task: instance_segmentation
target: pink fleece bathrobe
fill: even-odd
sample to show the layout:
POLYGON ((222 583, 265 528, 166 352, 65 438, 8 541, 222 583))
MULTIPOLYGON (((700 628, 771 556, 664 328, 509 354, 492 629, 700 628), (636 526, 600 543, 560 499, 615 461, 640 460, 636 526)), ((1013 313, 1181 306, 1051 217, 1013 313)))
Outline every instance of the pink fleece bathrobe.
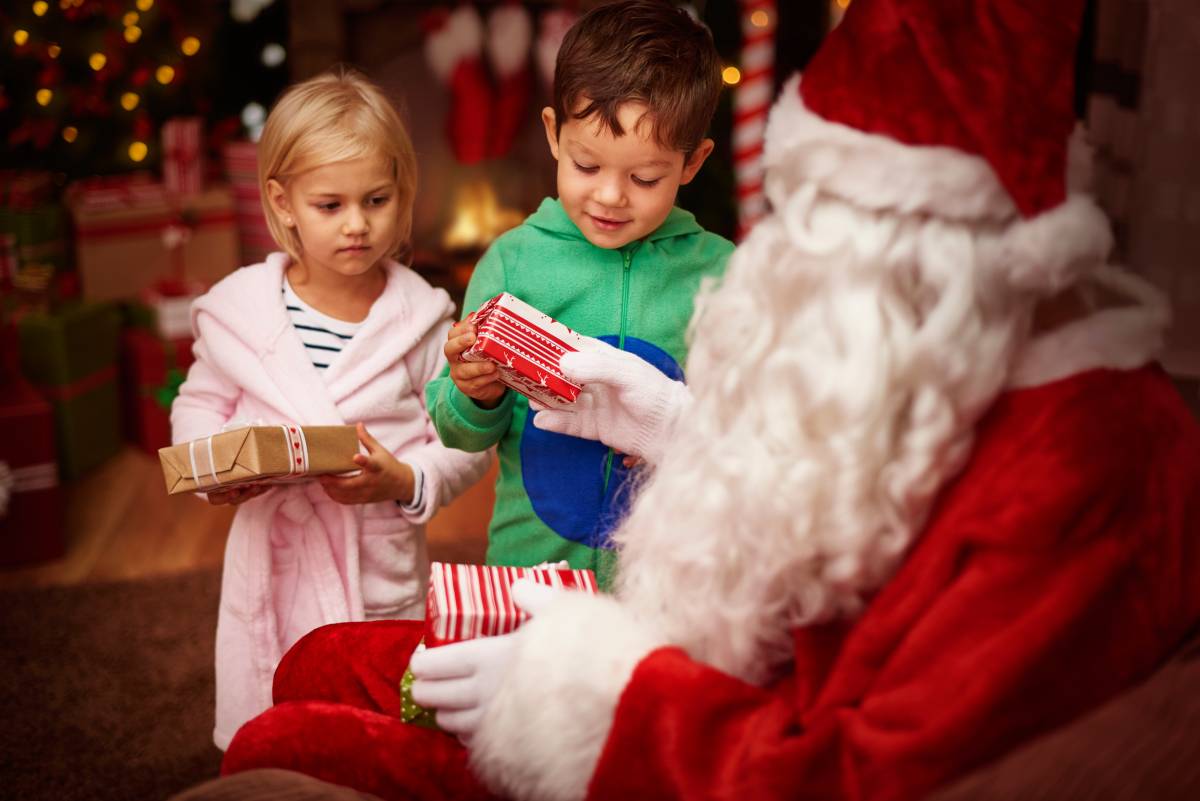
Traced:
POLYGON ((296 423, 304 425, 364 423, 373 436, 400 459, 423 470, 425 501, 421 514, 410 514, 391 501, 354 506, 336 504, 315 481, 277 487, 240 507, 231 527, 226 551, 216 644, 216 745, 224 749, 239 726, 271 705, 271 678, 281 656, 300 636, 323 624, 367 619, 421 617, 429 567, 423 525, 434 511, 479 478, 487 468, 488 454, 470 454, 442 447, 424 410, 423 385, 445 365, 442 348, 455 308, 445 292, 431 287, 406 266, 387 264, 388 283, 361 327, 322 376, 312 364, 283 304, 282 281, 289 257, 276 252, 263 263, 237 270, 192 305, 196 359, 172 409, 173 440, 181 442, 214 434, 229 422, 296 423))

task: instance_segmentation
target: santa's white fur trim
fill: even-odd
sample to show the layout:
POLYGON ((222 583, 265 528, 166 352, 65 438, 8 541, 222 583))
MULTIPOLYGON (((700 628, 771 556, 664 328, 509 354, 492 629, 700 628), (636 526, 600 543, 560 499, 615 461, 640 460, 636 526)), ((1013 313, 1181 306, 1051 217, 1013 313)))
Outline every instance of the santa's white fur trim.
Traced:
POLYGON ((766 132, 764 162, 767 169, 766 191, 775 207, 804 184, 815 184, 824 191, 868 209, 896 211, 902 213, 928 213, 954 220, 1004 220, 1016 214, 1015 204, 985 159, 945 146, 913 146, 882 135, 869 133, 824 119, 806 107, 799 92, 800 76, 789 79, 771 112, 766 132))
POLYGON ((573 801, 583 798, 613 721, 617 703, 637 664, 663 642, 611 597, 570 593, 521 628, 515 657, 470 744, 472 767, 489 786, 513 797, 535 801, 573 801))
POLYGON ((985 263, 995 265, 1005 273, 1007 283, 1015 289, 1033 291, 1043 295, 1054 294, 1075 283, 1098 264, 1103 264, 1112 246, 1112 235, 1108 220, 1092 198, 1081 194, 1073 194, 1063 203, 1035 217, 1027 219, 1017 218, 996 237, 981 239, 981 255, 985 263))
POLYGON ((483 21, 473 5, 463 4, 450 13, 443 27, 429 34, 426 39, 424 47, 426 58, 434 74, 445 83, 449 81, 457 65, 464 60, 477 59, 481 56, 484 38, 483 21))
POLYGON ((533 24, 529 13, 523 6, 505 4, 495 8, 488 17, 487 45, 487 54, 489 62, 497 77, 501 79, 508 77, 520 71, 528 63, 533 37, 533 24))
MULTIPOLYGON (((1008 382, 1010 388, 1026 388, 1053 382, 1088 370, 1104 368, 1120 370, 1136 369, 1151 362, 1162 348, 1165 331, 1170 319, 1169 304, 1161 292, 1137 276, 1108 266, 1094 270, 1092 284, 1130 299, 1130 304, 1102 310, 1031 339, 1021 351, 1008 382)), ((1085 283, 1080 290, 1086 294, 1089 286, 1085 283)))

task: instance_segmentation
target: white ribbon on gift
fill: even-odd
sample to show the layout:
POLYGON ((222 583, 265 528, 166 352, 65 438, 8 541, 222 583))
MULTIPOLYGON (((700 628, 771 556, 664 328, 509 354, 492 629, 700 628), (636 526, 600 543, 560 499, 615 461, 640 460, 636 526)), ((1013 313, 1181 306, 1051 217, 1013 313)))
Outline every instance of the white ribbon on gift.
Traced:
POLYGON ((36 491, 55 487, 58 483, 58 471, 56 462, 39 463, 19 468, 11 468, 5 461, 0 461, 0 519, 7 515, 12 496, 18 493, 36 491))
MULTIPOLYGON (((211 476, 211 487, 223 484, 216 471, 212 440, 217 435, 232 430, 249 427, 265 427, 269 425, 257 420, 252 422, 238 421, 231 421, 222 426, 221 431, 202 439, 189 441, 189 458, 192 470, 192 477, 198 491, 203 489, 207 480, 211 476), (197 458, 198 449, 201 459, 197 458), (207 457, 206 465, 203 457, 207 457)), ((278 424, 283 435, 289 455, 289 473, 285 476, 270 477, 272 481, 281 481, 306 476, 310 466, 308 446, 302 427, 293 423, 278 424)))

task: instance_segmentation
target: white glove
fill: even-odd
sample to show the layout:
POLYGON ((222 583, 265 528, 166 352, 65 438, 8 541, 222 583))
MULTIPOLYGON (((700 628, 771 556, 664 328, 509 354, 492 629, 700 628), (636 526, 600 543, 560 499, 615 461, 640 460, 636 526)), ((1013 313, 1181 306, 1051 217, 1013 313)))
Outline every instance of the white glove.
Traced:
POLYGON ((570 410, 540 410, 533 419, 534 426, 544 430, 599 441, 620 453, 641 457, 651 464, 658 464, 676 423, 691 403, 691 393, 683 382, 672 380, 640 357, 595 339, 595 349, 564 354, 560 361, 560 368, 567 377, 584 386, 582 391, 570 410))
MULTIPOLYGON (((504 635, 480 638, 419 651, 412 655, 409 663, 415 679, 412 688, 412 698, 419 706, 436 709, 436 721, 441 728, 457 736, 467 745, 478 728, 489 703, 495 696, 512 660, 518 632, 504 635)), ((562 594, 562 590, 540 584, 530 579, 519 579, 512 584, 512 595, 517 604, 532 616, 543 610, 562 594)))

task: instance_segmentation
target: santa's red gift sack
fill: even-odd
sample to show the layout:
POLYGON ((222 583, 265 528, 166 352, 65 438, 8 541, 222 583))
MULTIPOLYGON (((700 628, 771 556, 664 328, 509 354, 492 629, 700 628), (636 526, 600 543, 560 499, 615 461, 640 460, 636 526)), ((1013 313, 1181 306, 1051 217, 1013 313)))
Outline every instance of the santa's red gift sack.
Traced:
POLYGON ((510 633, 529 618, 529 614, 519 607, 512 598, 511 585, 519 579, 529 579, 544 585, 596 594, 597 588, 594 573, 589 570, 493 566, 433 562, 426 607, 426 628, 424 642, 428 648, 464 640, 510 633))
POLYGON ((582 350, 587 347, 586 340, 569 328, 508 293, 501 293, 487 302, 470 316, 476 328, 476 342, 459 357, 467 362, 492 361, 499 366, 499 380, 508 387, 548 407, 557 408, 568 407, 575 402, 582 387, 571 381, 560 371, 559 360, 564 353, 582 350))

